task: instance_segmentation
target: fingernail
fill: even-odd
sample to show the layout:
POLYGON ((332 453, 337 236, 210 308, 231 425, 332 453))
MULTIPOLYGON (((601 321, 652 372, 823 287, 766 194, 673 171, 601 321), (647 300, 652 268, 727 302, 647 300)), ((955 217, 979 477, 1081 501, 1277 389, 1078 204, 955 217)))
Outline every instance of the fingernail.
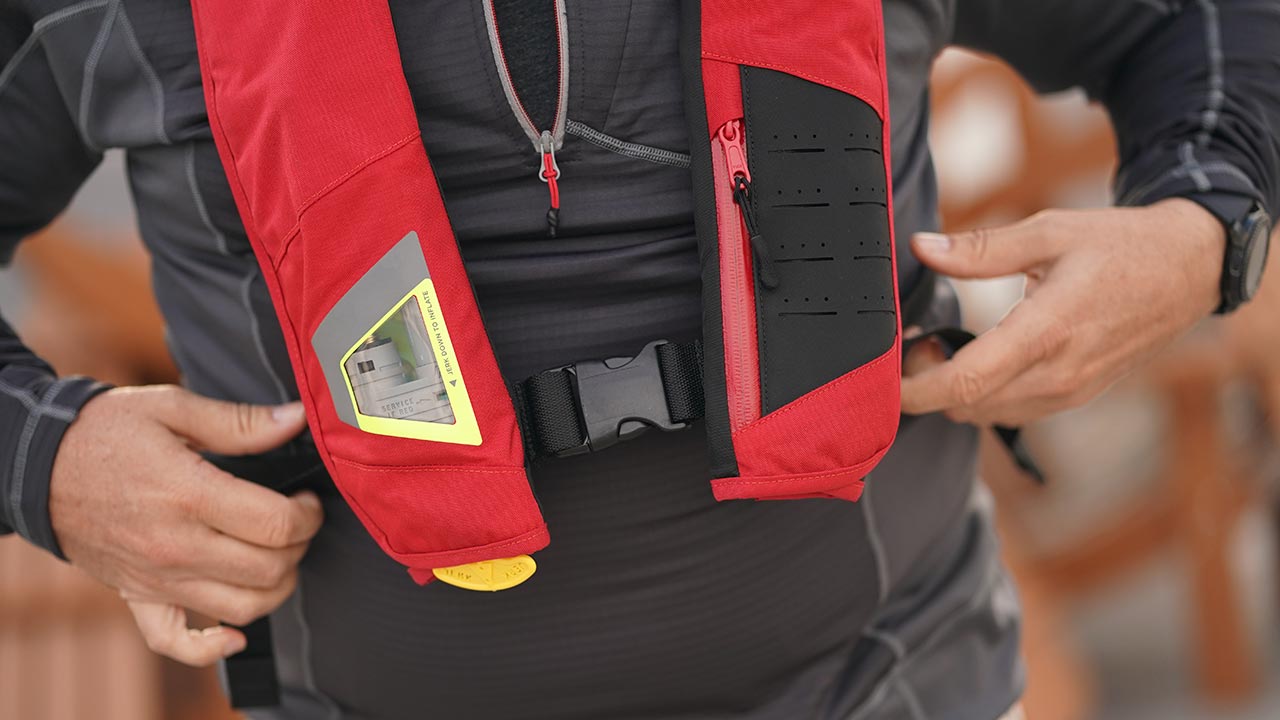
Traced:
POLYGON ((227 633, 227 637, 224 641, 223 648, 223 656, 227 657, 243 651, 246 645, 246 641, 244 637, 238 634, 227 633))
POLYGON ((923 232, 915 234, 913 239, 917 247, 925 252, 939 254, 948 252, 952 246, 952 242, 949 236, 944 234, 923 232))
POLYGON ((314 509, 318 509, 321 508, 321 503, 317 495, 311 491, 302 491, 293 496, 298 500, 298 501, 314 509))
POLYGON ((294 402, 289 404, 279 405, 272 408, 272 417, 275 422, 281 424, 292 424, 303 418, 305 411, 303 405, 299 402, 294 402))

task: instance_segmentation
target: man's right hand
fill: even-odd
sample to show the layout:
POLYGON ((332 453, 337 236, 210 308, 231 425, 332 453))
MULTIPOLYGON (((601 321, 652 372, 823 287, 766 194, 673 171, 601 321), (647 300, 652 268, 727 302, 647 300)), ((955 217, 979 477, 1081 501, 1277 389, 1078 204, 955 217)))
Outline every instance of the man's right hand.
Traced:
POLYGON ((110 390, 87 403, 65 434, 54 463, 49 502, 51 521, 61 549, 70 561, 119 591, 128 602, 151 649, 190 665, 205 666, 244 648, 245 638, 237 629, 220 626, 202 631, 188 630, 185 608, 233 625, 245 625, 277 608, 294 589, 298 564, 323 518, 319 500, 310 491, 288 497, 221 471, 197 454, 201 449, 225 455, 257 454, 279 446, 302 431, 305 421, 301 405, 253 406, 214 401, 171 386, 110 390))

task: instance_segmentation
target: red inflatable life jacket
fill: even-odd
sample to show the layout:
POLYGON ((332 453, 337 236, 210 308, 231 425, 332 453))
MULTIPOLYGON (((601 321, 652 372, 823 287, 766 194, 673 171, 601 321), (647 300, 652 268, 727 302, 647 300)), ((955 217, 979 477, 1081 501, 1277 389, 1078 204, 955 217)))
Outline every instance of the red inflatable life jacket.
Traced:
MULTIPOLYGON (((239 211, 272 295, 318 451, 339 490, 382 549, 424 582, 443 569, 533 553, 551 541, 529 481, 526 430, 494 357, 429 159, 424 151, 386 0, 192 0, 209 121, 239 211)), ((811 498, 859 499, 863 479, 893 443, 899 419, 900 333, 892 222, 884 40, 880 0, 852 0, 836 8, 820 0, 739 1, 684 2, 682 45, 704 299, 702 377, 713 492, 719 500, 811 498)))

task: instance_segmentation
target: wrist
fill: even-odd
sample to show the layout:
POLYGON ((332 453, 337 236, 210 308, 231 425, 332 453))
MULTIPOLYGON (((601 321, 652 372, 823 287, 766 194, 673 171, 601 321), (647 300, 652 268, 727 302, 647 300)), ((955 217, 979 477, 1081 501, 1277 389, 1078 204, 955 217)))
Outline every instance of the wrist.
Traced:
POLYGON ((1178 281, 1186 293, 1189 302, 1194 302, 1199 315, 1211 315, 1222 303, 1221 280, 1228 239, 1226 228, 1216 216, 1201 204, 1191 199, 1179 197, 1161 200, 1148 208, 1166 215, 1166 220, 1160 224, 1165 228, 1167 243, 1183 248, 1183 276, 1171 279, 1178 281))

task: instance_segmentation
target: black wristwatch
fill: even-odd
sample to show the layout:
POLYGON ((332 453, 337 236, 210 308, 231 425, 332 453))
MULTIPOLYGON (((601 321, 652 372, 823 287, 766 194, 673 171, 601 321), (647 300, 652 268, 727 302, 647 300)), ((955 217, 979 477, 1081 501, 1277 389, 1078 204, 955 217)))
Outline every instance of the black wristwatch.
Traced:
POLYGON ((1220 285, 1222 300, 1217 312, 1221 314, 1230 313, 1254 297, 1260 285, 1269 251, 1272 220, 1260 203, 1254 202, 1247 212, 1227 225, 1227 243, 1220 285))
POLYGON ((1268 254, 1272 224, 1272 219, 1261 204, 1248 196, 1219 192, 1190 194, 1187 198, 1195 201, 1216 217, 1226 229, 1227 241, 1220 282, 1221 301, 1215 313, 1220 314, 1230 313, 1254 297, 1260 284, 1268 254))

